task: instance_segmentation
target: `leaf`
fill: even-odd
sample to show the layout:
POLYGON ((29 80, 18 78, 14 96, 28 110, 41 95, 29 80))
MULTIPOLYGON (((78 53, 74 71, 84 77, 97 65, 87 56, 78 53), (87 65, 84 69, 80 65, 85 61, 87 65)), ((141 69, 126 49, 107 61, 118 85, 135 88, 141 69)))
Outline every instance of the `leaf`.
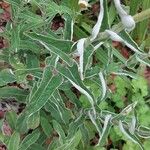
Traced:
POLYGON ((140 56, 136 56, 137 61, 139 61, 141 63, 146 65, 150 67, 150 60, 148 58, 142 59, 144 58, 140 58, 140 56))
POLYGON ((79 8, 78 1, 74 0, 71 0, 71 3, 70 0, 69 1, 67 0, 62 0, 61 4, 67 6, 65 7, 69 7, 73 12, 78 12, 79 10, 79 8))
MULTIPOLYGON (((20 19, 24 19, 27 21, 25 22, 29 22, 32 23, 30 22, 35 23, 41 23, 45 20, 41 19, 43 18, 38 15, 26 9, 24 9, 21 13, 20 12, 18 16, 20 19)), ((24 26, 27 24, 22 25, 24 26)))
POLYGON ((17 99, 18 101, 25 102, 26 100, 26 98, 28 95, 29 94, 28 91, 13 87, 2 87, 4 88, 0 88, 0 98, 13 97, 17 99))
MULTIPOLYGON (((110 28, 109 18, 108 7, 108 0, 104 0, 103 4, 104 6, 103 5, 104 9, 104 14, 103 18, 104 18, 102 21, 102 26, 100 27, 104 30, 110 28)), ((112 13, 110 16, 112 17, 112 13)), ((100 9, 100 11, 101 11, 101 10, 100 9)))
POLYGON ((34 129, 38 127, 40 123, 40 115, 39 111, 35 113, 30 116, 27 120, 27 125, 28 129, 34 129))
MULTIPOLYGON (((107 14, 112 14, 107 17, 109 17, 109 21, 110 25, 112 25, 115 19, 117 14, 115 8, 114 4, 113 3, 112 1, 110 8, 109 6, 109 13, 107 14)), ((135 14, 135 13, 134 12, 134 14, 135 14)))
POLYGON ((115 41, 118 41, 123 43, 133 51, 138 54, 143 55, 144 55, 141 51, 139 47, 138 46, 129 35, 127 32, 123 31, 121 33, 120 32, 118 36, 118 34, 114 32, 109 30, 105 30, 108 34, 109 36, 110 34, 110 38, 115 41))
POLYGON ((102 133, 100 136, 99 143, 97 144, 103 146, 105 143, 111 127, 111 122, 110 121, 112 117, 111 115, 106 115, 103 128, 102 133))
POLYGON ((78 147, 76 146, 78 146, 80 141, 81 141, 82 135, 80 130, 78 130, 75 134, 73 138, 71 139, 70 140, 68 146, 66 146, 66 150, 67 148, 70 149, 68 148, 72 149, 70 148, 74 149, 78 147))
POLYGON ((19 150, 25 150, 29 148, 30 146, 36 142, 40 135, 40 134, 39 130, 37 130, 33 131, 30 135, 29 133, 22 141, 20 145, 19 150))
POLYGON ((134 110, 137 104, 137 101, 135 102, 131 104, 130 104, 126 107, 117 115, 112 118, 112 121, 118 119, 122 120, 121 119, 123 120, 126 116, 127 115, 134 110))
POLYGON ((46 136, 47 134, 47 137, 50 137, 52 133, 53 130, 51 125, 47 119, 47 117, 46 119, 43 115, 40 119, 40 123, 43 130, 46 136))
POLYGON ((18 150, 19 148, 20 138, 20 134, 18 132, 14 132, 11 137, 8 144, 8 150, 18 150))
POLYGON ((44 150, 46 149, 39 144, 36 143, 32 144, 29 148, 29 150, 44 150))
POLYGON ((48 35, 44 35, 32 32, 33 33, 25 33, 25 35, 33 40, 39 41, 46 44, 47 45, 49 45, 51 47, 55 47, 55 49, 58 49, 66 53, 69 53, 71 49, 71 47, 73 43, 72 41, 68 40, 57 39, 54 37, 53 36, 51 37, 48 35))
POLYGON ((141 142, 136 136, 136 135, 129 134, 131 133, 126 129, 124 127, 122 121, 119 121, 119 127, 122 133, 129 139, 135 143, 138 144, 141 149, 141 150, 145 150, 144 149, 141 142))
POLYGON ((8 123, 12 129, 15 129, 16 126, 17 116, 16 112, 12 111, 10 111, 6 113, 6 119, 8 122, 8 123))
POLYGON ((77 132, 79 128, 82 124, 84 122, 85 118, 82 113, 84 112, 81 111, 79 116, 73 121, 72 120, 72 124, 71 122, 69 126, 68 134, 67 138, 68 140, 74 137, 75 133, 77 132))
POLYGON ((100 0, 100 9, 101 7, 100 11, 97 22, 93 28, 92 30, 91 41, 93 41, 97 36, 100 30, 102 22, 104 15, 104 9, 103 4, 103 0, 100 0))
POLYGON ((71 102, 73 102, 79 109, 81 107, 81 103, 78 99, 76 95, 69 89, 68 90, 64 90, 65 95, 68 97, 71 102))
POLYGON ((16 129, 19 133, 23 133, 27 132, 27 124, 26 117, 25 113, 23 113, 19 115, 16 122, 16 129))
POLYGON ((82 140, 85 148, 86 146, 87 148, 87 142, 88 144, 90 140, 90 136, 88 130, 83 123, 80 127, 80 129, 82 136, 82 140))
POLYGON ((40 41, 39 41, 46 49, 53 53, 57 55, 65 62, 70 66, 74 65, 73 64, 73 59, 71 58, 65 53, 59 49, 50 45, 46 45, 46 44, 40 41))
POLYGON ((10 51, 18 52, 17 51, 19 50, 20 44, 20 25, 19 25, 15 27, 14 26, 11 34, 11 44, 10 51))
POLYGON ((139 126, 137 130, 138 131, 137 134, 139 137, 146 138, 150 138, 150 128, 143 126, 139 126))
POLYGON ((71 9, 63 5, 59 5, 52 1, 51 0, 50 5, 47 6, 47 11, 50 12, 56 12, 57 15, 57 13, 62 14, 67 14, 74 15, 71 13, 73 13, 71 9))
POLYGON ((40 63, 38 57, 35 55, 31 53, 28 53, 26 56, 26 64, 28 69, 35 68, 39 68, 40 67, 40 63))
POLYGON ((19 5, 21 1, 19 0, 7 0, 7 2, 9 2, 11 4, 19 5))
POLYGON ((57 121, 60 123, 68 124, 70 119, 71 119, 71 112, 65 107, 64 103, 61 98, 59 93, 57 92, 55 92, 51 98, 49 100, 45 106, 45 108, 48 112, 52 113, 51 114, 56 120, 57 121))
MULTIPOLYGON (((40 54, 41 53, 41 49, 40 46, 35 43, 31 40, 21 40, 20 43, 20 49, 23 49, 25 51, 29 51, 27 50, 34 52, 32 53, 40 54)), ((45 51, 44 50, 44 52, 45 52, 45 51)))
MULTIPOLYGON (((148 19, 146 20, 144 20, 137 25, 137 29, 138 33, 137 34, 139 38, 139 40, 142 44, 143 40, 145 40, 147 34, 149 21, 148 19)), ((142 1, 140 6, 142 7, 142 10, 146 10, 146 9, 150 8, 150 1, 148 0, 144 0, 142 1)))
POLYGON ((3 86, 8 84, 9 83, 15 82, 16 80, 16 78, 14 74, 11 69, 5 69, 1 71, 0 72, 0 86, 3 86))
POLYGON ((77 44, 77 50, 79 57, 79 68, 78 69, 80 73, 81 80, 85 79, 84 78, 83 73, 83 65, 84 59, 83 61, 84 55, 84 50, 85 48, 84 47, 86 39, 84 38, 83 38, 79 40, 77 44))
POLYGON ((81 28, 76 25, 74 25, 74 36, 78 39, 82 38, 86 38, 88 35, 86 32, 81 29, 79 29, 81 28))
POLYGON ((78 132, 75 133, 73 137, 74 138, 72 138, 65 142, 66 143, 60 146, 61 147, 56 148, 56 150, 62 150, 60 149, 68 150, 69 149, 76 150, 76 148, 78 145, 82 137, 81 132, 79 129, 78 132))
POLYGON ((42 77, 42 69, 40 68, 31 68, 27 69, 17 69, 15 72, 16 76, 21 78, 23 81, 24 79, 27 75, 31 75, 35 77, 36 78, 41 79, 42 77))
POLYGON ((95 116, 94 116, 92 111, 90 109, 88 112, 88 115, 91 121, 95 127, 99 135, 101 136, 102 132, 102 128, 100 122, 99 124, 98 120, 96 120, 95 116))
POLYGON ((130 122, 129 132, 134 135, 136 127, 137 121, 137 117, 136 116, 132 116, 131 123, 130 122))
POLYGON ((103 100, 105 96, 107 91, 106 82, 103 76, 102 71, 101 73, 100 71, 99 76, 101 82, 102 88, 102 93, 101 100, 103 100))
POLYGON ((125 28, 125 30, 130 31, 134 29, 135 27, 135 22, 132 16, 128 15, 128 14, 125 10, 125 8, 124 10, 119 0, 114 0, 114 3, 118 13, 121 19, 121 21, 123 25, 125 28))
POLYGON ((71 16, 67 14, 64 14, 63 16, 65 20, 65 24, 64 33, 64 39, 69 40, 71 40, 72 42, 73 34, 73 28, 74 22, 71 16))
POLYGON ((30 102, 31 102, 27 108, 27 112, 28 116, 34 115, 33 114, 41 109, 46 103, 51 96, 55 91, 62 83, 62 77, 59 75, 52 76, 52 71, 50 66, 47 66, 44 71, 42 79, 38 88, 33 94, 31 97, 30 102))
POLYGON ((122 76, 129 76, 130 78, 137 79, 138 77, 138 75, 132 72, 125 71, 121 71, 119 72, 111 72, 115 75, 122 76))
POLYGON ((74 67, 68 68, 67 67, 65 68, 60 65, 57 67, 57 69, 60 73, 61 74, 71 82, 71 84, 83 94, 87 96, 88 99, 92 106, 93 108, 94 106, 94 98, 93 94, 89 91, 81 81, 79 76, 77 67, 76 65, 72 66, 74 67))
POLYGON ((57 121, 53 120, 52 123, 53 121, 53 127, 55 131, 59 134, 59 137, 60 143, 64 143, 64 142, 66 138, 65 134, 61 126, 57 121))

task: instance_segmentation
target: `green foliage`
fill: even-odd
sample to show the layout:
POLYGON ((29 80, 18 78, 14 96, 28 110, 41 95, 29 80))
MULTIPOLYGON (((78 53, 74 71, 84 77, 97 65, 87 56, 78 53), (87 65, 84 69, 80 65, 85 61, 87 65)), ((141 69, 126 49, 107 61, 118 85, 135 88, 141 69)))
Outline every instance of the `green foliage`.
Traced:
MULTIPOLYGON (((6 145, 9 150, 105 150, 107 146, 114 150, 121 146, 123 150, 129 149, 134 150, 144 149, 148 150, 150 144, 149 140, 150 136, 150 121, 149 117, 150 113, 149 104, 149 86, 144 76, 144 70, 149 63, 149 56, 146 50, 147 43, 143 46, 147 36, 148 21, 146 20, 138 25, 139 30, 135 29, 130 35, 125 28, 122 32, 119 26, 115 24, 119 23, 119 17, 113 2, 100 0, 101 4, 104 8, 100 12, 98 18, 101 22, 96 23, 96 26, 102 23, 101 27, 95 30, 95 15, 91 14, 91 8, 82 12, 78 4, 78 0, 35 0, 31 1, 19 0, 5 0, 11 5, 11 21, 8 21, 4 31, 0 34, 8 43, 8 47, 1 50, 0 55, 0 59, 8 66, 3 66, 0 72, 0 100, 14 98, 19 103, 23 103, 26 105, 22 112, 18 113, 11 109, 5 114, 5 118, 0 120, 0 141, 6 145), (7 121, 13 133, 9 136, 5 134, 3 126, 7 121), (112 41, 115 37, 122 45, 119 50, 112 45, 112 41), (123 56, 120 52, 123 48, 129 51, 129 58, 123 56), (139 38, 141 41, 139 46, 134 40, 139 38), (98 34, 95 39, 92 39, 92 34, 98 34), (101 41, 100 34, 104 34, 101 41), (109 33, 114 31, 113 35, 109 33)), ((125 1, 131 8, 131 14, 135 14, 139 10, 139 5, 138 1, 133 0, 133 2, 125 1)), ((144 0, 141 10, 147 9, 148 1, 144 0)), ((92 5, 98 1, 94 0, 89 2, 92 5)))

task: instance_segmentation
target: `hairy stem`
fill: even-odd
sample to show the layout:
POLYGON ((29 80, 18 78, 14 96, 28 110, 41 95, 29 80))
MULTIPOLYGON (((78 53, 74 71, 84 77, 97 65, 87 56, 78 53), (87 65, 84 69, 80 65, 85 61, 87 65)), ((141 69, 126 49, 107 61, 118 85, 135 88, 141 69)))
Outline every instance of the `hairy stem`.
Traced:
MULTIPOLYGON (((148 9, 147 9, 133 16, 134 19, 136 23, 140 22, 149 18, 150 18, 150 8, 148 9)), ((99 41, 102 40, 106 40, 104 39, 108 38, 108 34, 105 32, 101 32, 101 34, 100 32, 98 36, 94 41, 94 43, 99 41)), ((124 28, 121 22, 119 23, 118 24, 113 26, 112 28, 112 32, 113 31, 117 33, 121 32, 124 28)))

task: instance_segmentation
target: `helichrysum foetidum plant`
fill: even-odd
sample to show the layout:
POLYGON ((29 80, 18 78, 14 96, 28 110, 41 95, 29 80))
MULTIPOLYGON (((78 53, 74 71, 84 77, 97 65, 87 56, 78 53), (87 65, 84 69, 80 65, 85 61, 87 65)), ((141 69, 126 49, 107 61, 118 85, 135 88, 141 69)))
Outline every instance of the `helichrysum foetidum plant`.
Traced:
MULTIPOLYGON (((3 98, 9 97, 10 98, 14 97, 18 102, 26 104, 25 108, 21 113, 17 115, 13 111, 6 114, 6 118, 1 120, 0 124, 3 126, 4 119, 8 122, 13 132, 11 136, 7 137, 5 133, 1 133, 0 140, 5 144, 9 150, 45 150, 63 150, 104 149, 108 143, 108 135, 111 139, 118 128, 118 137, 136 144, 137 148, 144 149, 141 138, 146 139, 150 137, 150 129, 139 124, 135 108, 139 109, 140 99, 135 100, 132 96, 126 97, 131 92, 136 97, 138 92, 132 90, 135 84, 130 82, 139 81, 140 76, 136 71, 135 66, 147 65, 150 66, 149 61, 149 55, 135 43, 129 34, 135 27, 136 22, 140 21, 148 16, 149 10, 140 13, 139 16, 132 17, 125 6, 121 4, 120 0, 113 0, 111 3, 111 10, 119 17, 120 23, 116 25, 117 20, 111 21, 111 15, 109 9, 107 0, 99 0, 100 10, 96 22, 92 28, 85 23, 81 18, 82 11, 87 11, 91 6, 93 2, 86 0, 64 0, 55 2, 52 0, 35 0, 31 1, 19 0, 6 0, 11 6, 11 21, 7 23, 5 30, 1 34, 7 41, 9 46, 3 49, 0 55, 1 60, 9 64, 9 68, 2 69, 0 73, 0 97, 3 98), (112 45, 112 41, 119 42, 131 50, 132 55, 128 59, 123 57, 112 45), (116 94, 109 88, 108 84, 113 82, 108 79, 113 76, 116 76, 114 83, 118 86, 116 94), (56 25, 55 18, 59 18, 64 23, 62 27, 54 31, 50 26, 56 25), (95 133, 99 135, 93 147, 90 143, 90 140, 95 137, 95 133), (16 81, 21 88, 7 85, 16 81), (80 26, 86 30, 90 32, 85 35, 80 26), (113 108, 114 102, 119 110, 117 111, 113 108), (128 101, 124 102, 125 96, 128 101), (40 12, 37 16, 37 11, 40 12)), ((143 99, 147 95, 143 95, 139 98, 143 99)), ((144 100, 142 100, 144 104, 140 106, 145 106, 144 100)))

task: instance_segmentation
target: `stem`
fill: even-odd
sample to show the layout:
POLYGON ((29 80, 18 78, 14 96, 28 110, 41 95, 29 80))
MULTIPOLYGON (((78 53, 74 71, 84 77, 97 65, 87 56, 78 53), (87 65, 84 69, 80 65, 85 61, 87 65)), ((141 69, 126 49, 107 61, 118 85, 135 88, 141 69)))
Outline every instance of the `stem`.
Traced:
MULTIPOLYGON (((135 21, 137 23, 147 19, 150 18, 150 8, 148 9, 147 9, 133 16, 133 18, 135 21)), ((94 40, 94 44, 96 41, 96 43, 100 41, 100 40, 104 40, 108 38, 109 37, 107 33, 106 32, 103 32, 99 33, 98 37, 94 40)), ((118 24, 113 26, 112 28, 112 32, 113 31, 117 33, 121 32, 124 28, 121 22, 119 23, 118 24)))

